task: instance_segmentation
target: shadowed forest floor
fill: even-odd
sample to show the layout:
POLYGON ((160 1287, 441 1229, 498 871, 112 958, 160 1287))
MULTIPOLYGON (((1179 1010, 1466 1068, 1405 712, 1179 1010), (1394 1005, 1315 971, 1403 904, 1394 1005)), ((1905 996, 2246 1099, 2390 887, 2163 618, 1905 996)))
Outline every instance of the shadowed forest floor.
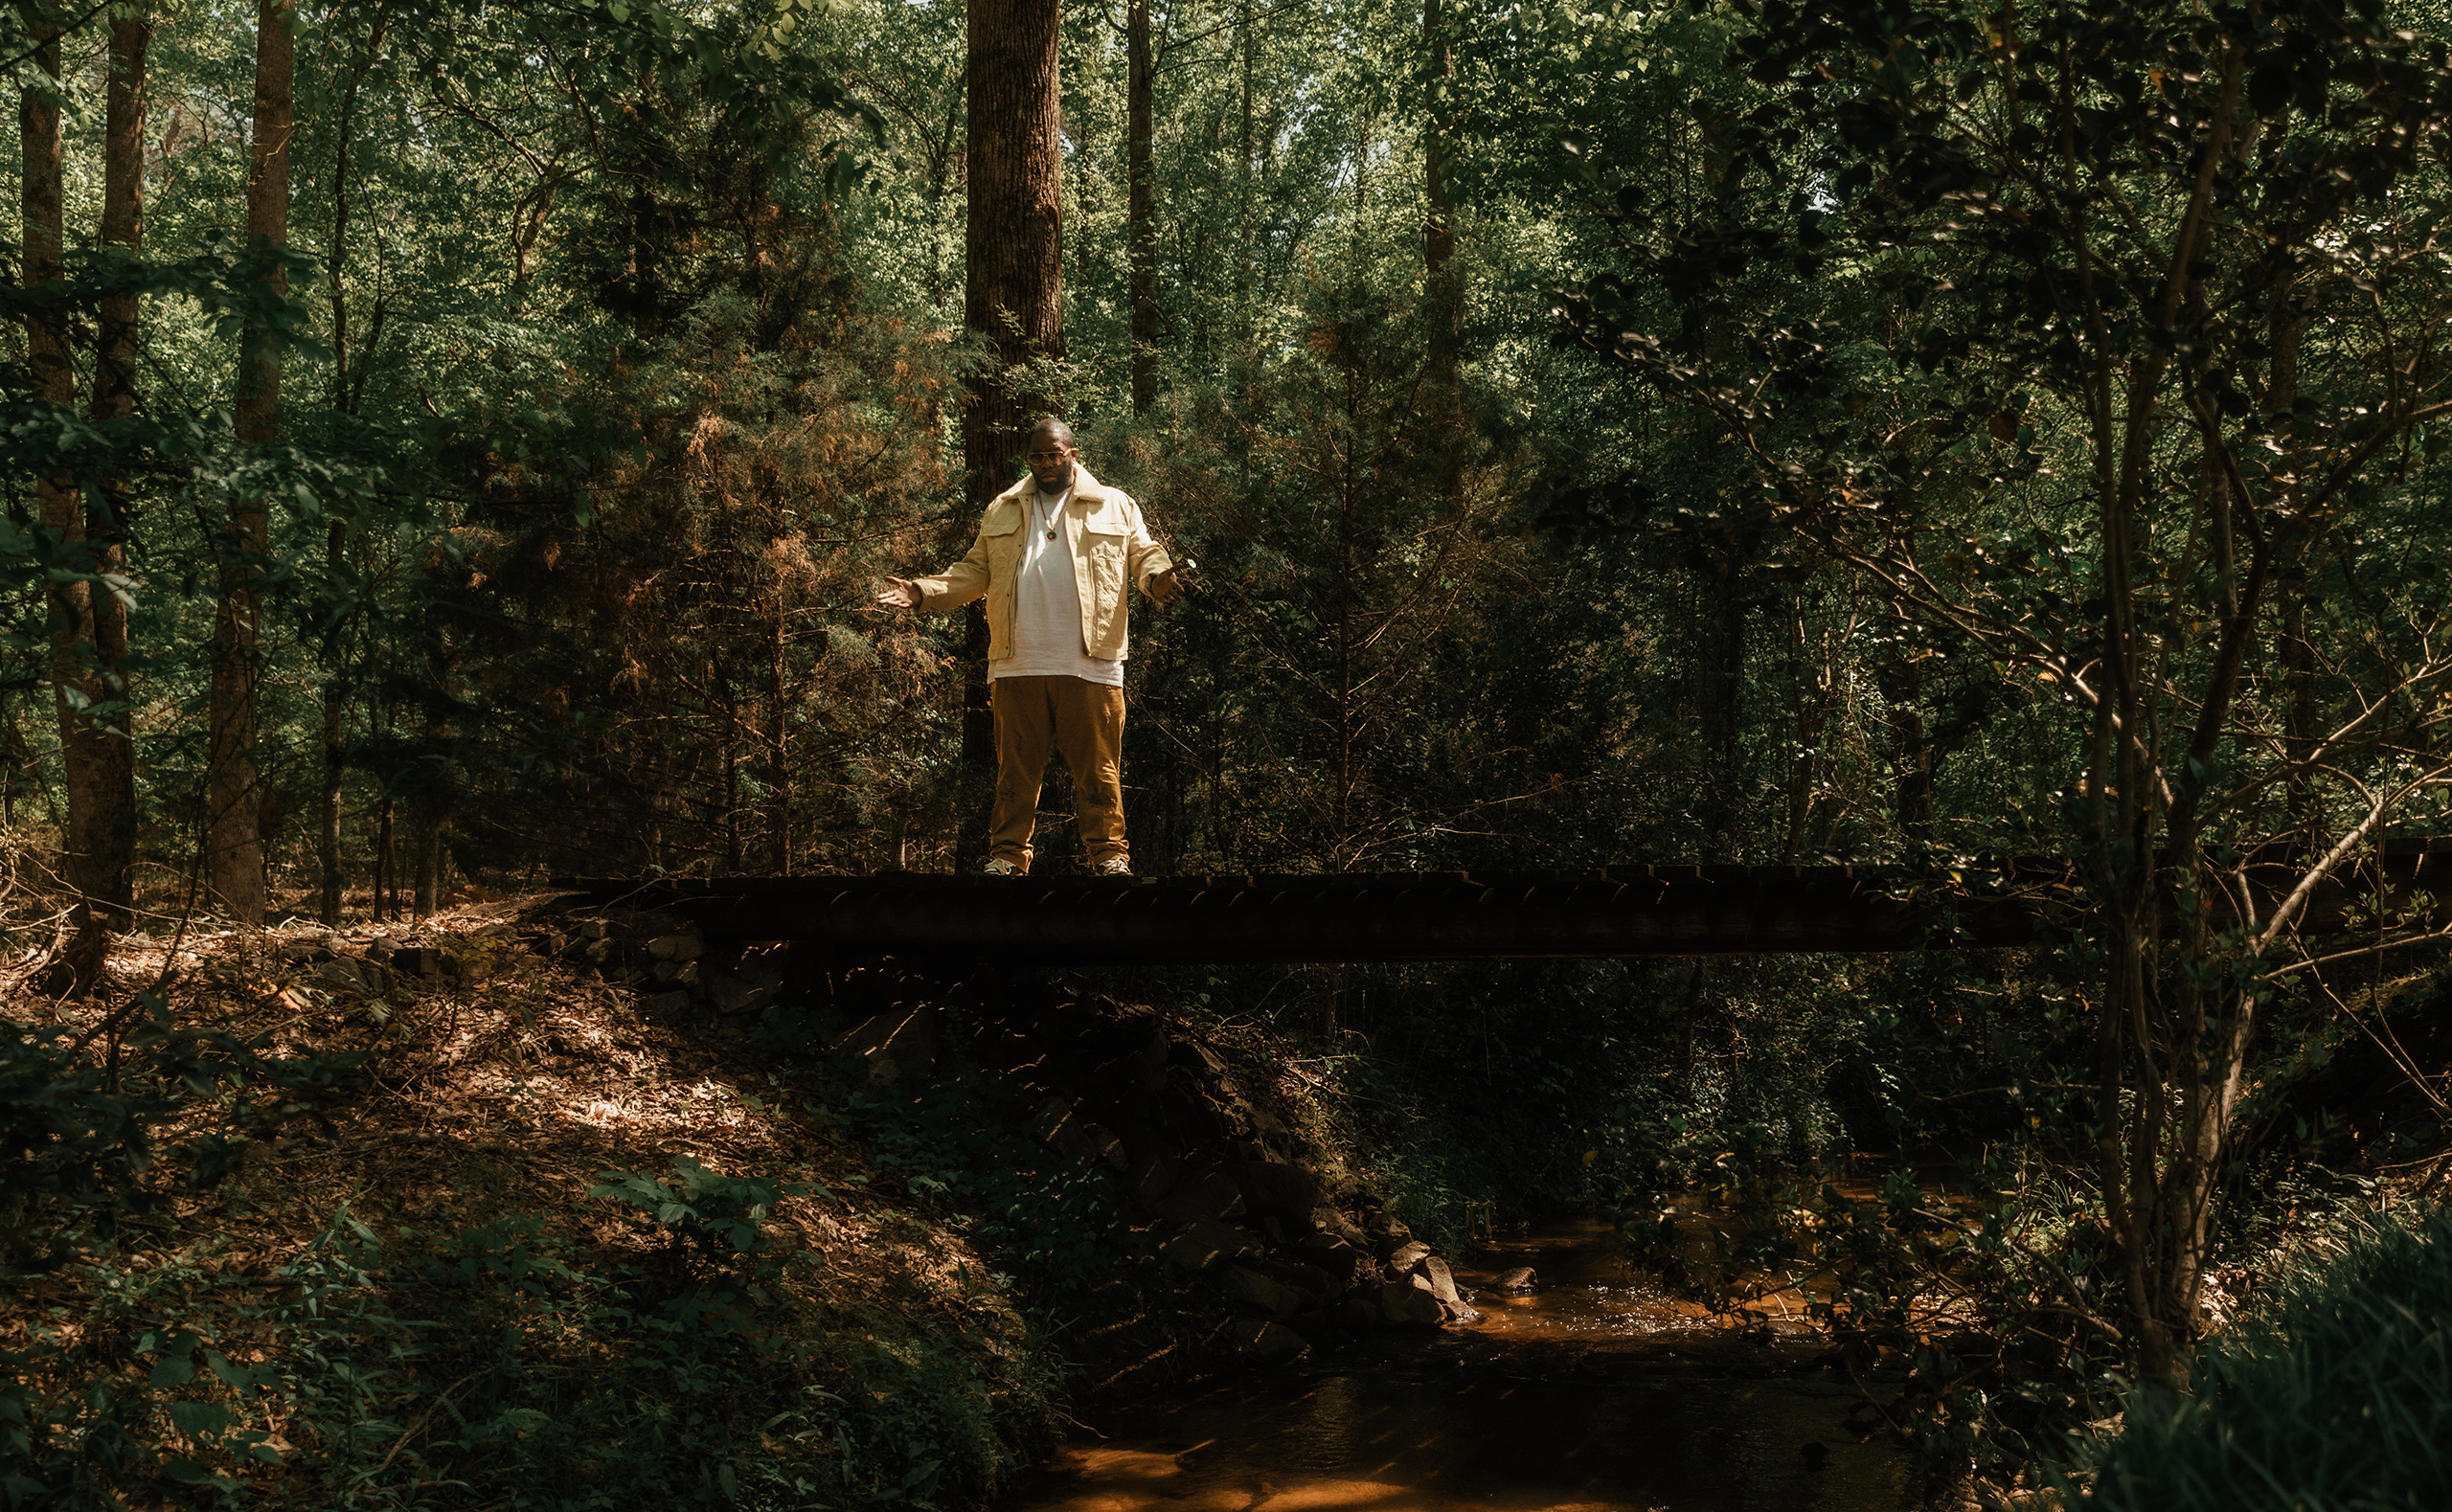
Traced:
MULTIPOLYGON (((278 1503, 309 1504, 346 1485, 351 1505, 419 1504, 472 1481, 507 1504, 575 1504, 548 1488, 561 1475, 604 1488, 739 1478, 752 1458, 816 1490, 865 1478, 991 1486, 1053 1428, 1056 1365, 1018 1312, 1012 1288, 946 1213, 880 1187, 842 1119, 819 1111, 823 1072, 687 1018, 642 1015, 632 995, 524 948, 503 904, 467 907, 415 927, 290 928, 158 941, 132 937, 111 960, 111 1004, 168 982, 164 1002, 181 1048, 207 1060, 186 1087, 151 1085, 165 1055, 140 1010, 123 1027, 132 1042, 109 1052, 123 1096, 158 1096, 147 1162, 112 1241, 72 1232, 54 1269, 8 1302, 0 1333, 62 1447, 114 1417, 171 1483, 213 1476, 278 1503), (689 1212, 589 1194, 632 1172, 689 1212), (211 1371, 162 1368, 183 1333, 217 1363, 211 1371), (746 1217, 747 1251, 715 1225, 746 1217), (644 1432, 660 1443, 582 1442, 644 1432)), ((80 1033, 103 1018, 102 1005, 65 1013, 22 994, 11 1000, 80 1033)))

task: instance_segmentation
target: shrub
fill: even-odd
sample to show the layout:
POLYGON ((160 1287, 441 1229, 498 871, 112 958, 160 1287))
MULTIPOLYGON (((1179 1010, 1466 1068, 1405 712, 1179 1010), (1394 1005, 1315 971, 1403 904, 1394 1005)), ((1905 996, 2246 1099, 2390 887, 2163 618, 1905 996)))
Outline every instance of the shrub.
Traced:
POLYGON ((2278 1508, 2322 1512, 2438 1507, 2452 1479, 2452 1210, 2439 1209, 2412 1228, 2386 1227, 2365 1236, 2328 1266, 2304 1268, 2280 1280, 2262 1307, 2203 1351, 2192 1396, 2149 1388, 2133 1394, 2123 1433, 2100 1450, 2091 1504, 2104 1512, 2278 1508))

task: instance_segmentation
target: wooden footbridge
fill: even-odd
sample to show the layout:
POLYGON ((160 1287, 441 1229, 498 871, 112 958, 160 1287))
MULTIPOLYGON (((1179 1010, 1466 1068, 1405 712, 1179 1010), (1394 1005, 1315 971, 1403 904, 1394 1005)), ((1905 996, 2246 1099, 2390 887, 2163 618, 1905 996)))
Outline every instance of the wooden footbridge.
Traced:
MULTIPOLYGON (((556 883, 598 907, 649 909, 684 915, 711 939, 788 941, 834 956, 990 959, 1008 964, 1311 963, 1606 958, 1974 948, 2022 945, 2082 927, 2076 871, 2063 861, 1970 863, 1931 873, 1878 867, 1642 866, 1542 872, 1215 875, 1154 877, 877 875, 698 879, 569 879, 556 883)), ((2299 928, 2309 935, 2373 929, 2378 900, 2397 925, 2452 926, 2452 838, 2387 842, 2379 854, 2343 868, 2316 890, 2299 928)), ((2244 880, 2262 913, 2299 872, 2280 861, 2250 868, 2244 880)))

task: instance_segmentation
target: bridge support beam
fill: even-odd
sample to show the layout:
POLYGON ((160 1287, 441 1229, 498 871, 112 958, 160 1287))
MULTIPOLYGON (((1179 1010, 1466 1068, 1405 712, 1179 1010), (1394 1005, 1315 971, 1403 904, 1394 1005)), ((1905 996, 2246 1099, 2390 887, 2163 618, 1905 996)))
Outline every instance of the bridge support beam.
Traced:
MULTIPOLYGON (((594 904, 676 912, 713 939, 789 940, 842 959, 881 956, 1035 965, 1560 959, 1659 956, 1890 951, 2015 946, 2082 926, 2072 871, 2062 863, 2013 862, 1973 866, 1940 877, 1848 867, 1650 867, 1510 874, 1240 875, 1124 879, 950 877, 927 875, 635 881, 593 878, 561 883, 594 904)), ((2452 924, 2452 840, 2398 844, 2321 887, 2301 927, 2307 934, 2372 928, 2375 902, 2415 921, 2452 924)), ((2251 891, 2273 895, 2296 877, 2280 863, 2251 869, 2251 891)))

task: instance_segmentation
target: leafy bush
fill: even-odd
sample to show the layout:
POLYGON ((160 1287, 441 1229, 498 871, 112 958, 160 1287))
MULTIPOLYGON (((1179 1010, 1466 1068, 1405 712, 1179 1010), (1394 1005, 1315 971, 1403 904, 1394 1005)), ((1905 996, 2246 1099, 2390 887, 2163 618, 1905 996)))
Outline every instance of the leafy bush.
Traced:
POLYGON ((899 1180, 914 1197, 946 1209, 978 1215, 979 1232, 1002 1264, 1033 1288, 1039 1301, 1089 1286, 1108 1276, 1124 1258, 1112 1241, 1120 1221, 1093 1162, 1050 1149, 1030 1132, 1031 1111, 1010 1093, 987 1087, 938 1086, 915 1095, 882 1091, 849 1091, 844 1101, 852 1124, 882 1176, 899 1180))
POLYGON ((105 1073, 59 1047, 12 1033, 0 1037, 0 1262, 38 1269, 62 1262, 73 1246, 72 1233, 89 1228, 106 1231, 113 1226, 129 1182, 153 1161, 148 1107, 105 1091, 105 1073))
MULTIPOLYGON (((78 1512, 137 1503, 392 1509, 479 1505, 560 1512, 639 1503, 796 1506, 981 1496, 1013 1469, 1056 1383, 989 1276, 960 1302, 978 1327, 954 1335, 891 1307, 835 1316, 811 1282, 812 1253, 779 1244, 767 1227, 779 1202, 822 1189, 760 1172, 723 1173, 682 1156, 665 1176, 607 1171, 589 1196, 626 1205, 651 1244, 584 1252, 545 1219, 516 1212, 458 1232, 378 1235, 344 1210, 286 1263, 262 1275, 230 1264, 225 1241, 180 1234, 177 1224, 119 1225, 180 1185, 212 1185, 242 1170, 263 1125, 320 1109, 348 1083, 357 1056, 278 1058, 264 1041, 172 1030, 159 1013, 136 1026, 125 1089, 49 1039, 18 1032, 0 1060, 0 1176, 7 1178, 0 1283, 25 1303, 0 1340, 0 1506, 78 1512)), ((1002 1196, 1010 1213, 997 1220, 1044 1264, 1097 1226, 1078 1204, 1081 1173, 1053 1170, 969 1177, 979 1198, 1002 1196)))
POLYGON ((2090 1504, 2103 1512, 2185 1512, 2265 1508, 2356 1512, 2440 1507, 2452 1478, 2452 1210, 2438 1209, 2413 1228, 2381 1227, 2327 1266, 2304 1268, 2281 1279, 2256 1313, 2212 1343, 2200 1356, 2191 1395, 2146 1388, 2132 1395, 2123 1433, 2101 1448, 2090 1504))
POLYGON ((590 1198, 613 1198, 637 1207, 654 1224, 671 1230, 676 1239, 704 1254, 752 1254, 763 1247, 762 1224, 782 1198, 823 1190, 810 1184, 779 1182, 762 1177, 725 1177, 687 1155, 674 1159, 672 1179, 666 1182, 636 1173, 607 1172, 589 1191, 590 1198))
POLYGON ((787 1185, 761 1177, 727 1178, 698 1166, 665 1190, 695 1197, 647 1213, 675 1242, 647 1263, 586 1263, 539 1218, 518 1214, 443 1237, 407 1232, 397 1253, 344 1212, 266 1282, 225 1273, 210 1252, 89 1262, 79 1279, 98 1303, 0 1353, 0 1505, 84 1510, 143 1499, 193 1507, 247 1501, 325 1508, 493 1507, 545 1512, 711 1503, 786 1506, 970 1497, 988 1490, 1019 1462, 1009 1412, 1053 1389, 1042 1361, 979 1338, 929 1338, 894 1314, 862 1315, 834 1329, 790 1298, 806 1261, 753 1231, 744 1245, 724 1207, 742 1193, 781 1194, 787 1185))
MULTIPOLYGON (((2111 1412, 2125 1384, 2117 1326, 2105 1320, 2121 1286, 2105 1231, 2085 1197, 2022 1148, 1995 1146, 1946 1168, 1891 1168, 1868 1187, 1833 1166, 1798 1168, 1767 1128, 1738 1128, 1672 1207, 1630 1207, 1616 1219, 1626 1258, 1732 1323, 1759 1328, 1801 1309, 1833 1344, 1827 1362, 1844 1368, 1866 1393, 1864 1433, 1883 1432, 1915 1449, 1929 1470, 1947 1478, 1971 1471, 2005 1483, 2083 1424, 2111 1412), (1706 1226, 1691 1222, 1697 1207, 1713 1215, 1706 1226)), ((1690 1147, 1664 1158, 1680 1166, 1694 1161, 1690 1147)))

